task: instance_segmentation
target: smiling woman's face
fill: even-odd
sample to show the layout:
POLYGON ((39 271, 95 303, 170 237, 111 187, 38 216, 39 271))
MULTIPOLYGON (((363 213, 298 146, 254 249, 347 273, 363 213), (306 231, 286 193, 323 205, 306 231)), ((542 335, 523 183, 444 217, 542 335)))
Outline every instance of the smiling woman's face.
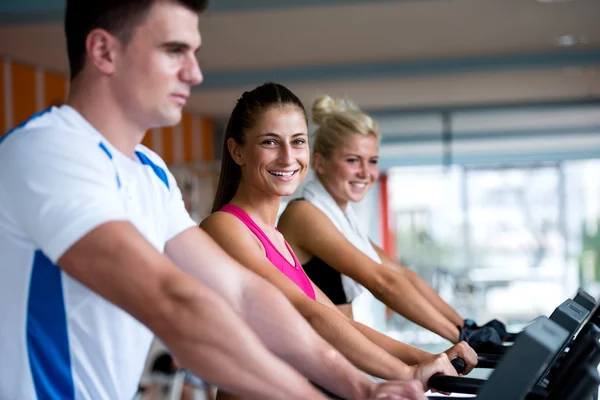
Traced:
POLYGON ((354 134, 345 138, 340 146, 333 149, 329 158, 325 158, 320 154, 315 154, 315 170, 323 184, 341 208, 345 208, 347 202, 358 202, 362 200, 368 191, 378 179, 379 173, 378 163, 379 139, 373 135, 354 134))
POLYGON ((270 195, 281 196, 288 196, 294 193, 305 177, 307 172, 310 158, 308 142, 307 123, 303 112, 295 106, 271 107, 264 113, 252 129, 245 132, 245 145, 239 148, 239 157, 233 157, 242 168, 242 180, 251 186, 257 188, 270 195))

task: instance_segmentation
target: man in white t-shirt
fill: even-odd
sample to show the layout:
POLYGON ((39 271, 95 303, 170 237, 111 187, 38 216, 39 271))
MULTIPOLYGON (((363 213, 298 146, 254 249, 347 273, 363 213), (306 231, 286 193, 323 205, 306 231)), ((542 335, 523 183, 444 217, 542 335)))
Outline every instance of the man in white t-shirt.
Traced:
POLYGON ((1 137, 0 142, 0 399, 132 399, 154 334, 168 346, 182 366, 227 391, 250 398, 320 399, 324 398, 299 372, 320 385, 347 398, 364 398, 387 393, 403 393, 411 400, 424 395, 409 384, 375 385, 360 374, 345 359, 318 336, 278 290, 231 259, 194 223, 185 209, 179 188, 162 159, 140 143, 147 129, 179 123, 190 88, 203 80, 194 54, 200 45, 199 16, 207 1, 68 0, 65 27, 71 75, 71 90, 66 105, 49 109, 1 137))

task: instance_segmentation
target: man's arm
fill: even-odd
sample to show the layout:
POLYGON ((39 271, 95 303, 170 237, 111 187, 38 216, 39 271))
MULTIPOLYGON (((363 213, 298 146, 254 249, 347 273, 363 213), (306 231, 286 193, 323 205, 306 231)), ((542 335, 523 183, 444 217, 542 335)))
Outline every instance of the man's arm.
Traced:
POLYGON ((176 236, 167 243, 165 253, 181 268, 225 296, 265 343, 269 349, 292 365, 309 379, 325 388, 346 398, 366 398, 373 388, 373 383, 361 376, 339 353, 317 334, 295 309, 283 294, 267 281, 243 267, 223 250, 217 243, 200 228, 191 228, 176 236))
MULTIPOLYGON (((351 325, 347 318, 336 308, 331 308, 309 298, 288 278, 273 266, 264 255, 264 251, 258 244, 252 233, 235 217, 226 213, 216 213, 204 220, 201 225, 218 244, 235 259, 244 263, 245 267, 262 276, 276 286, 285 295, 316 331, 345 357, 365 372, 384 379, 400 379, 407 380, 419 376, 425 379, 435 372, 445 372, 452 368, 447 361, 430 359, 430 363, 417 368, 409 367, 370 341, 351 325)), ((312 359, 307 361, 313 369, 313 374, 335 377, 335 388, 331 388, 320 381, 315 381, 335 393, 343 394, 339 389, 347 391, 348 381, 357 383, 361 381, 356 369, 351 367, 341 357, 335 365, 323 365, 318 356, 324 351, 307 350, 313 348, 323 348, 323 340, 313 341, 314 333, 309 329, 302 332, 302 337, 312 342, 307 342, 301 354, 312 359)), ((292 310, 290 315, 282 315, 281 324, 297 327, 307 324, 292 310)), ((274 304, 267 299, 264 304, 264 308, 273 308, 274 304)), ((255 288, 259 293, 261 288, 255 288)))
POLYGON ((168 258, 161 254, 128 222, 128 213, 124 207, 112 162, 95 138, 87 135, 45 128, 37 130, 27 130, 8 137, 0 144, 0 205, 9 217, 12 228, 71 276, 148 326, 169 346, 183 363, 200 376, 247 398, 323 398, 296 372, 266 349, 256 336, 219 295, 176 267, 168 258))
POLYGON ((249 399, 269 399, 292 398, 305 399, 324 398, 301 376, 281 360, 268 351, 255 334, 216 292, 179 269, 166 257, 157 252, 139 233, 132 225, 126 222, 109 222, 93 230, 68 249, 58 261, 58 265, 71 276, 136 318, 154 332, 174 354, 180 364, 211 383, 249 399))

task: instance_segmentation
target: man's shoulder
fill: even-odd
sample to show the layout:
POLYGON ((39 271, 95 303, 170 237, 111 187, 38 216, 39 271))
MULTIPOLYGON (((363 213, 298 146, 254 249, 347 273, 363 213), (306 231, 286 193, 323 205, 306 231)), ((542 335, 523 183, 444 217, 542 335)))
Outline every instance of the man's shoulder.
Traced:
POLYGON ((76 124, 69 121, 67 116, 59 109, 53 107, 42 112, 34 115, 9 131, 4 136, 0 137, 0 150, 7 148, 14 150, 24 150, 28 147, 42 149, 51 149, 50 145, 64 145, 68 147, 88 142, 93 144, 94 140, 93 134, 80 127, 79 129, 76 124))
POLYGON ((0 168, 6 168, 17 165, 23 166, 29 163, 41 166, 50 163, 71 163, 99 164, 104 165, 105 161, 109 161, 102 150, 100 145, 101 141, 94 134, 83 129, 77 129, 76 125, 69 124, 57 115, 53 115, 53 111, 48 111, 31 118, 0 137, 0 168))

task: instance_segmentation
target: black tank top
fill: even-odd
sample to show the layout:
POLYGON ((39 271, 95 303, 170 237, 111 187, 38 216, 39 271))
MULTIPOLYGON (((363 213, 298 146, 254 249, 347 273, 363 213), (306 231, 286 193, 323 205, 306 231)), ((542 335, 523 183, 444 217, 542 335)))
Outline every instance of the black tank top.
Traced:
MULTIPOLYGON (((311 280, 335 305, 341 305, 350 303, 347 298, 342 285, 342 277, 339 272, 316 256, 313 256, 309 261, 302 265, 305 272, 311 280)), ((296 198, 291 201, 295 201, 306 200, 303 198, 296 198)))
POLYGON ((302 265, 305 272, 315 285, 336 305, 348 304, 349 302, 345 294, 342 284, 341 274, 336 270, 314 255, 309 261, 302 265))

